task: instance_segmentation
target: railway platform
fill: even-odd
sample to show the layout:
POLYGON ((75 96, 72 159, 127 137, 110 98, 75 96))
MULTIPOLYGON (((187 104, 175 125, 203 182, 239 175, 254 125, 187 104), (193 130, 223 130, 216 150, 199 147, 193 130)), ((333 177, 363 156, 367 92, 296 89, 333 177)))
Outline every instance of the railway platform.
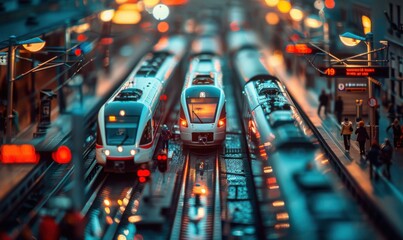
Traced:
MULTIPOLYGON (((349 152, 345 151, 342 135, 340 137, 341 124, 337 122, 334 114, 318 115, 317 111, 319 104, 318 97, 321 89, 308 89, 301 85, 301 78, 306 76, 297 76, 287 73, 284 67, 280 66, 275 69, 276 74, 285 83, 292 96, 301 107, 320 134, 327 147, 338 160, 341 167, 345 169, 348 173, 348 178, 363 192, 370 197, 370 203, 364 203, 372 206, 376 206, 380 211, 376 214, 381 214, 385 216, 393 226, 393 231, 396 231, 399 237, 403 239, 403 230, 401 227, 403 223, 403 186, 403 148, 398 148, 394 150, 391 170, 391 181, 383 176, 380 169, 377 170, 380 176, 378 180, 370 178, 369 171, 369 164, 366 159, 360 156, 358 144, 356 140, 356 135, 353 133, 351 137, 351 147, 349 152)), ((387 137, 392 140, 386 129, 390 122, 388 118, 386 109, 380 107, 379 134, 380 144, 387 137)), ((352 116, 348 119, 353 119, 352 116)), ((356 127, 354 122, 354 128, 356 127)))

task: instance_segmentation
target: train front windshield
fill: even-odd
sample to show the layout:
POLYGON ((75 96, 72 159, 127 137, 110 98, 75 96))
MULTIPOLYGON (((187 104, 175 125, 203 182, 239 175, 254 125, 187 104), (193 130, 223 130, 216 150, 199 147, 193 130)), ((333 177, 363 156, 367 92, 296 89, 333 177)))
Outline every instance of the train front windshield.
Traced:
POLYGON ((116 101, 106 105, 104 115, 106 139, 106 145, 134 145, 136 141, 136 134, 137 136, 139 122, 143 107, 144 105, 135 103, 122 101, 116 101))
POLYGON ((219 105, 220 90, 213 88, 209 88, 205 89, 188 89, 186 101, 191 123, 214 123, 216 118, 218 103, 219 105))
POLYGON ((134 145, 136 138, 138 127, 139 120, 139 116, 125 116, 123 117, 116 117, 116 120, 112 119, 107 119, 106 129, 106 141, 107 145, 134 145))

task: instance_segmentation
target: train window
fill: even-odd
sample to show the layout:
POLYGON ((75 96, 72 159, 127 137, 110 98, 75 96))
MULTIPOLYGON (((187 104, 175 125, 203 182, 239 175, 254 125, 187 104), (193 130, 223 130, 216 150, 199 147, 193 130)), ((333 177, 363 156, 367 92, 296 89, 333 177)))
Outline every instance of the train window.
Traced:
POLYGON ((215 122, 215 117, 216 115, 219 98, 217 97, 206 97, 204 98, 187 98, 187 104, 188 110, 190 117, 190 122, 195 123, 211 123, 215 122))
POLYGON ((106 136, 106 141, 107 145, 134 145, 136 139, 137 129, 138 131, 139 116, 124 116, 126 117, 119 120, 121 121, 107 123, 105 128, 106 136))
POLYGON ((140 145, 148 144, 149 143, 152 141, 152 132, 151 121, 150 119, 147 123, 146 127, 145 127, 140 141, 140 145))

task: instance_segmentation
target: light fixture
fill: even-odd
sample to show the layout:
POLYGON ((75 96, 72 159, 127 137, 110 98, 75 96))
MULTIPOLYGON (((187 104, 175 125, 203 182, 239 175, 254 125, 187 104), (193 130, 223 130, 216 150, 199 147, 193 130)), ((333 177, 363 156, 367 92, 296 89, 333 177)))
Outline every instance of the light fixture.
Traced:
POLYGON ((343 44, 347 46, 355 46, 361 42, 361 41, 365 41, 366 39, 365 37, 359 36, 349 32, 342 33, 344 34, 339 35, 339 37, 343 44))
POLYGON ((113 19, 115 12, 115 10, 113 9, 109 9, 102 11, 99 15, 99 19, 100 17, 101 21, 105 22, 109 22, 113 19))
POLYGON ((304 21, 304 23, 307 27, 312 28, 318 28, 322 26, 323 24, 323 23, 319 16, 314 14, 312 14, 308 16, 304 21))
POLYGON ((17 42, 18 45, 22 45, 25 49, 31 52, 35 52, 39 51, 45 46, 46 42, 40 38, 38 37, 36 37, 34 38, 22 41, 17 42))
POLYGON ((366 34, 370 32, 371 32, 372 28, 371 30, 372 25, 371 20, 368 16, 363 15, 361 19, 362 19, 362 24, 364 29, 364 33, 366 34))

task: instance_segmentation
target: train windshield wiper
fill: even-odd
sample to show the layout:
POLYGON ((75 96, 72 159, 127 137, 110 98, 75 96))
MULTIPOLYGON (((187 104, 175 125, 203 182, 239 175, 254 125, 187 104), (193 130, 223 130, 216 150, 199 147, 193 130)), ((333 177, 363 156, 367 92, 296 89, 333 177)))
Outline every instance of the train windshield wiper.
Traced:
POLYGON ((119 146, 123 145, 128 138, 129 137, 127 133, 125 133, 124 139, 122 141, 118 146, 119 146))
POLYGON ((199 116, 193 111, 195 110, 192 110, 192 113, 197 117, 201 124, 202 122, 203 124, 203 122, 199 116))

